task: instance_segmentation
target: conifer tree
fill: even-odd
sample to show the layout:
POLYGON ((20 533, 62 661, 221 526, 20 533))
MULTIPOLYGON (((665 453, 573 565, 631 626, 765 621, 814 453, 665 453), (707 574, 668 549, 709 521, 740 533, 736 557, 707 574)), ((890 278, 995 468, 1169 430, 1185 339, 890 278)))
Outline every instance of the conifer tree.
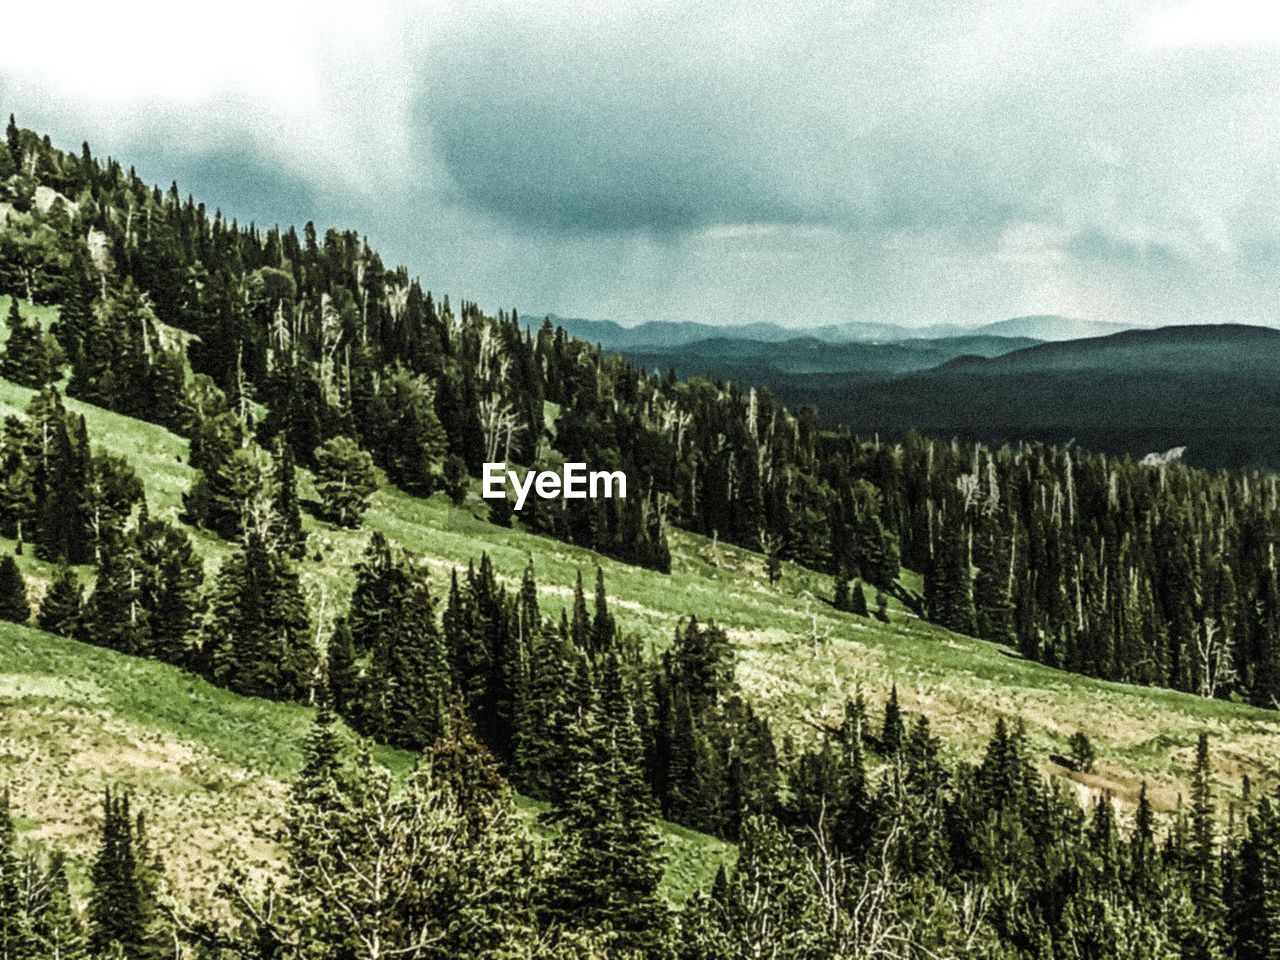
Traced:
POLYGON ((594 602, 594 615, 591 625, 591 649, 594 654, 599 654, 612 647, 616 628, 613 617, 609 614, 607 596, 602 568, 597 565, 594 602))
POLYGON ((977 571, 973 586, 976 632, 979 637, 996 642, 1012 644, 1014 640, 1013 609, 1009 591, 1009 561, 1005 534, 995 515, 983 515, 974 533, 974 560, 977 571))
POLYGON ((67 876, 65 857, 56 852, 35 885, 38 897, 30 909, 34 957, 49 957, 58 960, 80 960, 86 956, 86 946, 83 928, 73 903, 67 876))
POLYGON ((850 584, 846 571, 841 567, 833 577, 833 606, 837 611, 846 612, 852 612, 852 603, 850 595, 850 584))
POLYGON ((80 625, 82 639, 126 654, 147 656, 152 654, 150 620, 150 613, 142 602, 143 571, 134 540, 128 540, 103 554, 94 588, 86 604, 80 625))
POLYGON ((319 660, 306 606, 296 574, 285 557, 270 553, 261 538, 252 534, 241 551, 226 560, 216 578, 209 615, 200 634, 200 652, 215 682, 245 694, 280 699, 303 699, 316 682, 319 660))
POLYGON ((306 535, 302 528, 302 521, 297 488, 295 455, 292 447, 282 433, 277 440, 275 455, 275 492, 273 506, 277 527, 276 536, 281 549, 294 559, 300 559, 305 555, 306 535))
POLYGON ((319 807, 337 803, 342 769, 341 756, 341 742, 336 727, 336 717, 327 697, 322 696, 303 746, 303 765, 291 788, 291 799, 294 805, 302 804, 319 807))
POLYGON ((880 740, 882 752, 887 756, 895 756, 902 747, 905 733, 905 728, 898 700, 896 683, 891 686, 890 696, 886 702, 880 740))
POLYGON ((592 625, 585 599, 581 571, 578 571, 574 591, 570 624, 570 636, 575 646, 579 649, 589 653, 592 649, 592 625))
POLYGON ((442 716, 449 689, 449 671, 443 642, 435 622, 434 607, 424 575, 415 571, 393 587, 390 618, 384 622, 373 645, 366 688, 365 723, 369 733, 383 741, 404 747, 422 749, 430 745, 442 732, 442 716))
POLYGON ((402 598, 408 581, 408 573, 402 558, 397 556, 382 533, 374 531, 363 555, 355 566, 355 586, 353 590, 348 620, 352 641, 357 651, 365 653, 373 649, 384 628, 395 616, 394 604, 398 598, 402 598))
POLYGON ((104 818, 99 846, 91 871, 92 889, 89 904, 89 946, 95 956, 107 956, 116 951, 131 958, 149 956, 149 924, 154 908, 148 897, 149 892, 142 876, 143 868, 137 855, 128 797, 108 791, 104 795, 103 810, 104 818))
POLYGON ((7 320, 9 335, 3 352, 0 356, 0 376, 20 385, 37 389, 49 383, 52 376, 50 361, 42 333, 38 325, 22 317, 16 297, 11 299, 7 320))
MULTIPOLYGON (((852 585, 850 593, 849 612, 866 618, 869 614, 864 586, 860 580, 855 580, 852 585)), ((885 600, 884 595, 877 593, 878 600, 885 600)))
POLYGON ((640 746, 631 711, 618 702, 617 685, 606 683, 607 708, 599 698, 581 706, 570 728, 568 774, 561 803, 551 815, 562 826, 564 839, 549 896, 548 912, 556 921, 567 926, 589 929, 608 924, 618 935, 622 947, 640 951, 653 950, 664 934, 667 918, 657 890, 663 872, 660 845, 653 824, 653 815, 640 771, 632 761, 640 746))
POLYGON ((959 504, 949 504, 934 550, 934 556, 926 577, 925 590, 929 619, 958 633, 974 634, 974 608, 965 523, 959 504))
POLYGON ((316 486, 322 500, 324 517, 339 526, 353 529, 358 528, 372 496, 377 489, 379 481, 377 470, 370 455, 348 437, 339 436, 330 439, 314 451, 316 486))
POLYGON ((1249 816, 1239 855, 1240 878, 1238 895, 1230 902, 1231 932, 1235 947, 1234 956, 1240 960, 1266 960, 1280 955, 1280 820, 1273 797, 1263 797, 1249 816))
POLYGON ((346 618, 339 618, 327 646, 327 675, 329 696, 334 710, 358 728, 363 724, 360 714, 363 697, 361 681, 352 634, 346 618))
POLYGON ((1211 790, 1208 737, 1206 733, 1200 733, 1197 742, 1195 767, 1193 775, 1188 868, 1191 900, 1201 921, 1199 932, 1200 944, 1196 951, 1206 957, 1221 956, 1221 924, 1223 916, 1216 851, 1214 812, 1211 790))
POLYGON ((28 600, 25 580, 12 556, 6 555, 0 558, 0 619, 15 623, 26 624, 30 618, 31 612, 28 600))
POLYGON ((17 835, 12 816, 9 791, 7 787, 0 794, 0 957, 16 960, 32 956, 32 936, 24 898, 24 879, 17 847, 17 835))
POLYGON ((82 589, 74 570, 68 566, 62 566, 40 605, 37 621, 40 629, 65 636, 72 636, 76 634, 82 607, 83 598, 82 589))

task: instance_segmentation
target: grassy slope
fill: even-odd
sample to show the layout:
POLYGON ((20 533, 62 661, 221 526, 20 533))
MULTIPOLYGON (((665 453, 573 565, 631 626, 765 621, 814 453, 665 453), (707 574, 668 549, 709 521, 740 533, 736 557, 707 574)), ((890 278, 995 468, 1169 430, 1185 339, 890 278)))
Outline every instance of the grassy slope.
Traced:
MULTIPOLYGON (((1007 649, 922 624, 895 604, 890 625, 834 613, 826 602, 828 578, 788 564, 777 586, 765 585, 758 555, 673 530, 673 572, 669 577, 603 559, 588 551, 483 522, 480 500, 455 509, 440 495, 422 501, 388 487, 377 494, 362 532, 341 531, 307 518, 311 539, 301 574, 314 607, 326 621, 346 605, 351 569, 373 529, 429 559, 442 594, 447 573, 487 549, 500 575, 513 583, 530 556, 534 557, 545 612, 554 614, 569 598, 575 576, 602 564, 618 622, 659 648, 667 643, 677 618, 691 613, 724 624, 739 647, 739 680, 780 731, 803 739, 816 724, 837 718, 843 701, 861 688, 876 705, 895 682, 907 710, 925 712, 952 752, 976 758, 997 715, 1026 716, 1031 744, 1044 768, 1087 789, 1108 789, 1130 802, 1143 778, 1151 782, 1154 802, 1168 811, 1185 791, 1195 736, 1206 729, 1215 742, 1215 770, 1220 790, 1234 789, 1243 773, 1263 783, 1274 782, 1280 757, 1280 714, 1171 692, 1091 680, 1021 660, 1007 649), (1047 761, 1078 728, 1088 733, 1100 756, 1093 775, 1070 774, 1047 761)), ((17 785, 19 811, 39 824, 38 834, 69 836, 81 852, 89 845, 93 799, 107 773, 138 784, 155 810, 156 828, 194 833, 201 853, 216 854, 241 846, 252 860, 268 854, 259 833, 294 762, 305 719, 302 708, 240 700, 163 666, 139 663, 30 632, 0 633, 0 764, 32 752, 36 774, 17 785)), ((71 401, 70 408, 85 414, 93 441, 127 457, 144 478, 153 514, 175 519, 192 476, 183 440, 157 427, 71 401)), ((677 856, 669 880, 676 895, 713 868, 723 850, 698 836, 667 832, 677 856)), ((0 415, 22 410, 31 392, 0 380, 0 415)), ((192 531, 211 572, 231 548, 214 537, 192 531)), ((51 571, 28 555, 21 562, 37 594, 51 571)))
MULTIPOLYGON (((219 865, 235 863, 261 875, 277 858, 275 842, 288 783, 301 764, 300 746, 313 714, 310 708, 235 695, 176 668, 0 622, 0 782, 10 786, 23 833, 38 842, 53 841, 72 852, 81 867, 94 848, 98 797, 108 785, 128 785, 135 793, 164 852, 168 874, 183 888, 206 894, 220 877, 219 865)), ((668 855, 667 892, 676 902, 707 881, 731 850, 726 845, 674 825, 662 825, 668 855)), ((411 768, 413 755, 382 746, 374 756, 399 774, 411 768)), ((521 800, 531 817, 540 805, 521 800)))

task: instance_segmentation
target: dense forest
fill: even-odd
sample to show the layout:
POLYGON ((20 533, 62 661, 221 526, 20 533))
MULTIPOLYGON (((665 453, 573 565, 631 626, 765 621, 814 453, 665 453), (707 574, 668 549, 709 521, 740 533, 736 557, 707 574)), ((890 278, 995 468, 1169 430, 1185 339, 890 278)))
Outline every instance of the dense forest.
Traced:
POLYGON ((930 619, 1074 671, 1275 705, 1280 694, 1280 510, 1274 478, 1145 463, 1034 444, 997 450, 913 437, 891 446, 820 428, 814 410, 786 411, 765 390, 649 376, 546 323, 531 333, 516 314, 437 297, 350 233, 244 228, 89 153, 65 154, 11 120, 0 156, 0 292, 14 296, 0 375, 37 390, 24 416, 6 420, 1 438, 0 531, 63 570, 33 612, 12 557, 0 563, 0 616, 184 668, 241 694, 321 705, 289 811, 286 876, 270 890, 230 877, 223 910, 206 914, 165 890, 163 864, 125 795, 107 795, 86 924, 73 913, 62 861, 21 852, 10 817, 0 814, 0 957, 173 956, 176 944, 207 957, 1076 957, 1265 958, 1280 952, 1280 850, 1275 799, 1245 794, 1231 831, 1218 828, 1201 740, 1193 802, 1161 836, 1144 802, 1132 828, 1118 828, 1109 797, 1087 811, 1034 772, 1017 722, 999 724, 979 765, 945 763, 924 719, 903 717, 893 696, 875 722, 859 698, 815 746, 784 750, 737 688, 729 639, 691 610, 659 656, 617 629, 600 569, 556 620, 539 610, 535 558, 517 589, 499 583, 486 556, 434 584, 419 559, 375 532, 355 570, 351 604, 324 638, 300 588, 294 561, 307 549, 301 511, 354 528, 383 479, 420 497, 440 490, 460 502, 486 460, 546 469, 565 459, 629 473, 628 499, 491 504, 490 517, 665 572, 668 523, 762 551, 770 578, 785 558, 831 574, 830 602, 853 617, 869 615, 866 591, 892 593, 930 619), (61 395, 161 424, 188 438, 197 479, 184 498, 184 520, 225 539, 234 549, 208 580, 183 527, 149 516, 144 488, 127 463, 100 451, 61 395), (678 913, 660 899, 656 816, 737 843, 738 864, 678 913), (364 738, 423 752, 418 769, 401 789, 358 748, 341 750, 335 717, 364 738), (513 790, 548 803, 538 835, 517 819, 513 790), (16 300, 60 306, 48 334, 24 315, 16 300), (298 468, 311 470, 321 502, 301 502, 298 468), (922 597, 901 585, 901 566, 925 573, 922 597), (87 598, 71 566, 97 566, 87 598))

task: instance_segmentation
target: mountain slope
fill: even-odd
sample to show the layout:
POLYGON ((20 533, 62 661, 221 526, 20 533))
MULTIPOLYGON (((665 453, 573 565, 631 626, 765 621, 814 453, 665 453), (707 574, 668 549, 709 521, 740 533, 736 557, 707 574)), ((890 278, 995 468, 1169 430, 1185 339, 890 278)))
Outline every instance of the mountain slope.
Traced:
MULTIPOLYGON (((0 777, 10 789, 28 838, 56 844, 83 864, 96 848, 100 797, 107 786, 130 788, 164 854, 167 877, 181 888, 207 898, 221 876, 214 865, 235 863, 260 878, 271 874, 279 856, 276 844, 289 783, 302 764, 301 746, 314 712, 310 708, 237 695, 174 667, 0 622, 0 777)), ((729 845, 675 825, 663 824, 662 833, 669 860, 665 890, 673 900, 682 901, 694 888, 706 885, 730 853, 729 845)), ((403 775, 415 760, 404 751, 378 746, 374 758, 403 775)), ((525 802, 531 817, 539 806, 525 802)))
MULTIPOLYGON (((612 611, 621 626, 657 649, 667 646, 678 619, 691 613, 724 625, 737 648, 739 682, 780 733, 803 741, 840 716, 844 700, 863 690, 875 709, 895 682, 906 710, 926 713, 950 753, 977 758, 998 716, 1026 717, 1030 747, 1041 768, 1086 789, 1107 789, 1128 804, 1146 779, 1158 809, 1169 812, 1187 792, 1195 736, 1204 729, 1213 736, 1215 773, 1220 786, 1234 785, 1243 772, 1265 785, 1280 763, 1280 714, 1172 692, 1093 680, 1024 660, 1008 648, 947 632, 891 603, 891 624, 835 612, 829 605, 830 578, 788 563, 779 584, 766 583, 759 555, 680 531, 672 533, 673 573, 669 576, 612 561, 557 541, 487 523, 479 501, 456 509, 441 494, 422 501, 387 486, 376 495, 363 532, 339 530, 307 518, 311 539, 300 572, 313 607, 331 612, 344 607, 351 588, 351 568, 374 530, 428 559, 439 597, 448 572, 487 551, 501 579, 513 585, 533 555, 544 612, 554 615, 571 600, 573 581, 599 563, 604 571, 612 611), (1093 774, 1071 773, 1049 761, 1078 729, 1088 733, 1100 756, 1093 774)), ((21 757, 36 756, 35 777, 18 776, 15 801, 25 824, 39 836, 69 838, 81 854, 91 845, 96 795, 108 776, 134 786, 142 803, 155 806, 154 831, 197 830, 201 854, 219 862, 238 843, 253 863, 270 854, 261 832, 266 807, 295 765, 306 709, 239 698, 172 669, 10 626, 0 630, 0 739, 10 774, 21 757), (108 753, 119 761, 100 770, 98 763, 108 753)), ((181 495, 191 479, 184 441, 159 427, 70 400, 70 408, 85 415, 94 441, 127 458, 146 482, 151 513, 175 520, 181 495)), ((686 890, 707 861, 695 836, 691 853, 678 861, 674 890, 686 890)), ((0 415, 22 410, 32 393, 0 380, 0 415)), ((190 530, 210 570, 231 549, 226 543, 190 530)), ((38 594, 53 571, 25 554, 18 561, 38 594)), ((906 588, 919 591, 919 577, 905 574, 906 588)))

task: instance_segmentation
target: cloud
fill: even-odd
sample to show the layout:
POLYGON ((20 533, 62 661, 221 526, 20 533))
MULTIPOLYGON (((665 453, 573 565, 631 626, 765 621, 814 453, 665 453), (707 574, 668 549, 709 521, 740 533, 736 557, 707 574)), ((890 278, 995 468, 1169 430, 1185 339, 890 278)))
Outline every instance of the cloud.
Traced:
MULTIPOLYGON (((180 175, 262 221, 305 215, 353 222, 397 257, 468 296, 578 313, 749 320, 794 318, 777 304, 804 304, 797 319, 972 320, 1020 312, 1121 311, 1132 319, 1268 313, 1279 305, 1270 284, 1280 232, 1280 61, 1270 5, 1240 0, 1223 4, 1054 0, 922 4, 769 0, 516 2, 328 4, 232 2, 197 12, 144 0, 128 1, 67 23, 56 58, 40 44, 9 44, 0 54, 0 95, 29 123, 74 146, 83 136, 131 159, 157 180, 180 175)), ((46 28, 34 9, 20 7, 11 18, 15 36, 36 36, 46 28)))

